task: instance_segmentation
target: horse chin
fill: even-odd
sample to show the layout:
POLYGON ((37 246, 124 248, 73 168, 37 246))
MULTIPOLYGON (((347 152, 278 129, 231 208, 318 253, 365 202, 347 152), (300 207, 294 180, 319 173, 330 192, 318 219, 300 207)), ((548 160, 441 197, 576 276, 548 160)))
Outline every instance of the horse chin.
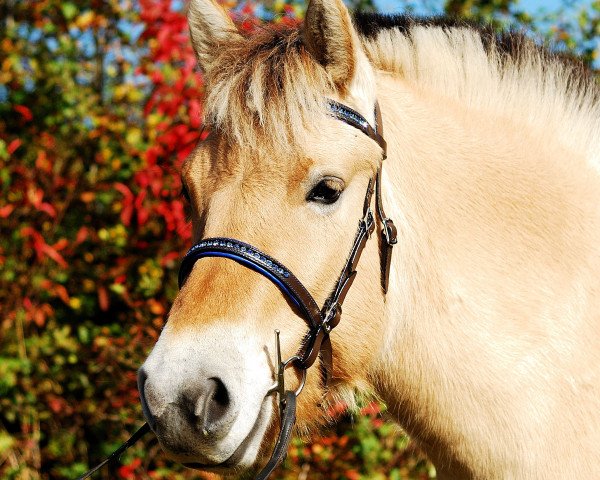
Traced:
POLYGON ((254 425, 249 433, 229 457, 225 461, 218 463, 209 463, 190 455, 183 455, 170 452, 163 447, 166 454, 172 459, 189 468, 219 475, 225 478, 244 478, 259 469, 262 462, 266 461, 265 452, 272 444, 270 432, 272 427, 273 403, 273 397, 267 395, 259 411, 254 425))

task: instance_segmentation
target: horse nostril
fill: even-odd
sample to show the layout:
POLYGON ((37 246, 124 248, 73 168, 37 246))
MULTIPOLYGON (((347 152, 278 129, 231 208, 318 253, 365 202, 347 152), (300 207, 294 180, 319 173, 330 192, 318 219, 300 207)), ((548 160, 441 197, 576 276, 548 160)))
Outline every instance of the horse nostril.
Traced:
POLYGON ((216 384, 213 396, 213 400, 220 406, 225 408, 229 406, 230 401, 229 394, 225 386, 221 380, 215 377, 208 379, 216 384))
POLYGON ((199 427, 205 435, 213 432, 219 428, 225 421, 228 416, 231 404, 231 401, 229 393, 223 382, 219 378, 213 377, 206 380, 202 386, 199 393, 194 402, 189 395, 185 395, 182 403, 188 412, 193 414, 199 422, 199 427))
POLYGON ((222 422, 226 418, 230 402, 229 394, 223 382, 218 378, 213 378, 208 379, 207 384, 208 387, 204 401, 200 398, 196 408, 201 408, 200 417, 202 420, 202 430, 204 434, 215 430, 222 422))

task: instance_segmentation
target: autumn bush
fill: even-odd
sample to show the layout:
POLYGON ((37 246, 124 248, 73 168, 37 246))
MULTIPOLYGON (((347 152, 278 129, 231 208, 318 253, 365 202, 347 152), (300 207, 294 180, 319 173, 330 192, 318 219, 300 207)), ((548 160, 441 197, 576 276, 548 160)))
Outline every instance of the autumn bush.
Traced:
MULTIPOLYGON (((201 137, 202 84, 189 43, 181 2, 165 0, 83 0, 76 2, 52 0, 24 1, 6 0, 0 8, 0 297, 0 477, 5 479, 74 478, 109 453, 143 422, 135 381, 135 372, 158 337, 169 306, 177 291, 176 274, 180 257, 190 243, 190 227, 180 189, 179 166, 201 137)), ((429 478, 434 471, 397 428, 383 421, 379 404, 367 404, 361 413, 339 413, 340 422, 314 442, 295 440, 280 478, 336 479, 429 478)), ((122 463, 100 473, 99 478, 202 478, 200 474, 174 465, 162 456, 155 440, 149 437, 122 456, 122 463)), ((251 29, 260 18, 293 24, 302 14, 301 6, 276 1, 258 9, 253 4, 227 5, 243 28, 251 29)), ((559 40, 582 53, 592 62, 597 51, 589 41, 598 30, 598 1, 577 30, 561 27, 559 40)), ((494 14, 471 2, 471 10, 456 13, 488 16, 494 14)), ((451 1, 448 8, 460 9, 459 2, 451 1)))

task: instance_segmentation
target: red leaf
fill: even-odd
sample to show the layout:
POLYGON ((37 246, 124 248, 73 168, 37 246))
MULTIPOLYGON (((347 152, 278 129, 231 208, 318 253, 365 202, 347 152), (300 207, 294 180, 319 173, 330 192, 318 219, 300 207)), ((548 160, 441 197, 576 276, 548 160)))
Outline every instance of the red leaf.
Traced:
POLYGON ((7 150, 9 154, 13 154, 22 144, 21 140, 19 139, 13 139, 9 144, 7 148, 7 150))
POLYGON ((35 324, 39 327, 43 327, 45 323, 46 317, 45 312, 41 309, 36 309, 33 314, 33 320, 35 324))
POLYGON ((129 227, 131 223, 132 213, 133 215, 133 206, 134 205, 131 204, 124 206, 120 216, 122 222, 125 226, 129 227))
POLYGON ((102 311, 106 311, 109 309, 109 305, 110 305, 108 292, 104 286, 99 286, 97 291, 98 295, 98 300, 100 308, 102 311))
POLYGON ((68 241, 66 238, 61 238, 53 245, 51 246, 58 251, 60 251, 67 247, 69 242, 68 241))
POLYGON ((13 109, 20 113, 25 121, 30 121, 34 118, 33 117, 31 110, 27 107, 23 105, 15 105, 13 109))
POLYGON ((48 158, 46 153, 44 150, 40 150, 38 153, 35 164, 37 168, 47 173, 50 173, 52 169, 52 165, 48 158))
POLYGON ((46 202, 43 202, 37 207, 39 211, 41 211, 47 213, 50 217, 55 218, 56 216, 56 211, 54 207, 50 204, 46 202))
POLYGON ((164 77, 163 74, 159 70, 155 70, 151 75, 151 79, 153 83, 159 84, 163 82, 164 81, 164 77))
POLYGON ((77 233, 75 240, 75 245, 78 245, 84 241, 88 238, 88 229, 85 227, 81 227, 77 233))
POLYGON ((124 465, 119 468, 118 471, 119 476, 125 479, 135 479, 135 471, 141 464, 141 459, 135 459, 128 465, 124 465))
POLYGON ((9 204, 2 207, 0 207, 0 218, 6 218, 11 214, 14 209, 14 205, 9 204))
POLYGON ((52 259, 63 268, 67 268, 68 265, 64 258, 52 247, 44 242, 40 247, 42 252, 47 256, 52 259))
POLYGON ((360 474, 357 470, 353 469, 349 470, 346 470, 344 473, 346 477, 350 480, 359 480, 360 478, 360 474))
POLYGON ((26 310, 31 310, 33 307, 33 305, 30 298, 29 297, 25 297, 23 300, 23 306, 24 306, 26 310))
POLYGON ((55 295, 59 297, 64 303, 68 305, 70 300, 70 298, 67 289, 62 285, 58 284, 54 284, 52 290, 53 290, 55 295))
POLYGON ((57 414, 63 410, 65 402, 59 397, 53 397, 48 401, 48 405, 52 411, 53 413, 57 414))
POLYGON ((166 254, 162 257, 160 261, 160 265, 164 267, 165 266, 171 262, 178 259, 180 256, 179 252, 175 251, 166 254))
POLYGON ((126 226, 130 226, 132 216, 134 207, 134 196, 130 189, 125 185, 121 183, 115 183, 113 187, 123 195, 123 208, 120 216, 122 223, 126 226))

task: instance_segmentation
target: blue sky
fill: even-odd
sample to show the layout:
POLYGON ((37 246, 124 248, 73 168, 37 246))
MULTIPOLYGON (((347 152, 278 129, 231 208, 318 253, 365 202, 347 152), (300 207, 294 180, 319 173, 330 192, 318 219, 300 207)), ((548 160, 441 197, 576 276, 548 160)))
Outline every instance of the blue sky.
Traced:
MULTIPOLYGON (((404 11, 407 4, 413 5, 415 13, 422 14, 427 14, 433 11, 441 12, 444 1, 440 0, 374 0, 378 7, 379 11, 392 13, 404 11)), ((549 12, 559 10, 564 3, 564 0, 520 0, 518 5, 526 11, 533 14, 542 11, 549 12)), ((570 3, 577 9, 591 4, 593 0, 572 0, 570 3)))

